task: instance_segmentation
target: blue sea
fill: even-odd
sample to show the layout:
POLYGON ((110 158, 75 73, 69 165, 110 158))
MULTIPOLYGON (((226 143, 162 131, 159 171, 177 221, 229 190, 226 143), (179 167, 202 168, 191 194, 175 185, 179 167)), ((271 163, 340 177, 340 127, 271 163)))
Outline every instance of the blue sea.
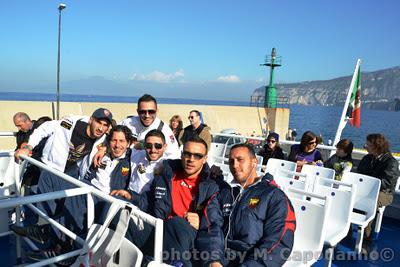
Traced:
MULTIPOLYGON (((354 143, 356 147, 361 148, 365 142, 366 135, 370 133, 382 133, 389 139, 392 151, 396 152, 400 152, 400 112, 361 109, 361 125, 360 129, 351 127, 347 125, 342 134, 342 138, 350 138, 354 143)), ((299 137, 306 131, 310 130, 323 137, 325 144, 329 139, 333 140, 342 111, 342 107, 309 106, 295 105, 291 105, 290 121, 289 127, 296 129, 299 137)), ((103 102, 136 103, 138 98, 134 96, 113 96, 91 95, 61 94, 61 101, 78 102, 103 102)), ((196 99, 165 98, 157 98, 159 103, 170 104, 214 105, 237 106, 249 106, 249 102, 241 101, 206 100, 196 99)), ((56 101, 56 94, 34 93, 25 93, 7 92, 0 95, 0 100, 31 101, 56 101)))

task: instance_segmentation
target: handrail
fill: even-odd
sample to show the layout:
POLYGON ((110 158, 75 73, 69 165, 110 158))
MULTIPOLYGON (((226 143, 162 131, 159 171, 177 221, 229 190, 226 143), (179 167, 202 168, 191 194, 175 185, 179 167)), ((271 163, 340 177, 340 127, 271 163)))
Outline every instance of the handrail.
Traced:
POLYGON ((0 137, 14 137, 16 134, 16 132, 1 132, 0 130, 0 137))
MULTIPOLYGON (((154 217, 142 211, 137 207, 127 202, 108 195, 98 189, 69 176, 62 172, 49 167, 46 165, 30 157, 24 155, 20 155, 20 158, 53 174, 78 187, 76 188, 52 192, 29 196, 20 197, 16 197, 0 200, 0 209, 4 208, 17 207, 21 205, 27 205, 36 213, 50 223, 72 238, 82 244, 84 241, 72 232, 54 220, 50 218, 44 213, 33 205, 33 203, 54 199, 74 196, 86 194, 89 196, 93 194, 100 198, 112 203, 116 203, 121 207, 128 205, 132 208, 132 213, 143 221, 152 225, 155 227, 154 250, 154 262, 158 263, 162 263, 163 224, 162 220, 154 217)), ((67 253, 29 266, 43 266, 66 258, 67 253)), ((0 157, 13 157, 14 152, 0 152, 0 157)), ((82 249, 81 249, 76 251, 70 252, 77 256, 82 249)), ((15 175, 15 183, 19 182, 19 175, 15 175)))

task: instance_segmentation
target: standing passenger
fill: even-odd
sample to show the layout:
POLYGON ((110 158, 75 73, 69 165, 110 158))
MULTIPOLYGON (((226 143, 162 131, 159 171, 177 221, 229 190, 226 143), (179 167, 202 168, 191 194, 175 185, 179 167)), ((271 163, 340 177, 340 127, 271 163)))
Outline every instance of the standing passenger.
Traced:
POLYGON ((181 132, 179 138, 181 144, 183 144, 192 137, 197 136, 204 140, 207 144, 208 148, 210 148, 212 139, 210 131, 210 127, 209 127, 201 122, 200 113, 198 110, 191 110, 188 118, 191 124, 183 129, 185 130, 181 132))
MULTIPOLYGON (((125 119, 119 124, 124 125, 131 129, 134 138, 137 138, 137 141, 141 142, 140 148, 142 149, 144 140, 147 133, 152 130, 156 129, 162 131, 166 139, 167 147, 165 153, 166 158, 175 159, 180 157, 180 152, 178 144, 172 131, 166 124, 157 117, 157 102, 155 98, 151 95, 145 94, 138 99, 137 108, 138 116, 132 116, 125 119)), ((136 145, 135 148, 139 148, 136 145)))
MULTIPOLYGON (((180 133, 183 129, 183 123, 181 117, 179 115, 175 115, 170 119, 170 123, 169 125, 171 129, 172 130, 176 140, 179 142, 179 135, 180 133)), ((180 142, 179 145, 181 145, 180 142)))

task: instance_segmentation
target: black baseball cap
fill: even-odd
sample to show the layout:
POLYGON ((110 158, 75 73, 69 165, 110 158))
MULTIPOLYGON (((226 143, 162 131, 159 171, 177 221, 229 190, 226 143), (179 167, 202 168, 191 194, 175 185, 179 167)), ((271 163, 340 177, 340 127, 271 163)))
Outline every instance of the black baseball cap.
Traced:
POLYGON ((92 117, 97 120, 107 120, 111 125, 112 121, 112 113, 107 109, 103 108, 99 108, 93 112, 92 117))

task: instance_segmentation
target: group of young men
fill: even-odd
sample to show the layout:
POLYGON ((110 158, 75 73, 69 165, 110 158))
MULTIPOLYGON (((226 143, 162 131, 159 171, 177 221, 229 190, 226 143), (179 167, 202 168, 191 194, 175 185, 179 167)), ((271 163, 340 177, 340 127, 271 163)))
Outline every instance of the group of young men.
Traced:
MULTIPOLYGON (((82 181, 104 192, 132 203, 144 211, 164 221, 163 253, 165 261, 173 264, 213 266, 281 266, 289 256, 293 245, 296 223, 293 209, 286 195, 274 184, 272 176, 258 177, 256 171, 257 161, 253 147, 247 144, 240 144, 232 147, 229 158, 230 169, 238 186, 233 188, 225 182, 218 168, 208 166, 207 161, 210 140, 205 140, 195 132, 186 138, 181 151, 170 128, 157 117, 157 100, 149 95, 144 95, 138 100, 137 109, 138 116, 129 117, 112 128, 112 115, 109 110, 102 108, 96 109, 90 118, 73 116, 64 118, 59 121, 49 121, 36 128, 30 135, 28 142, 15 151, 16 160, 22 155, 29 156, 42 140, 46 140, 41 155, 40 160, 47 165, 82 181)), ((36 206, 53 218, 60 220, 65 226, 84 238, 86 234, 86 197, 78 196, 56 201, 46 201, 36 206)), ((37 242, 55 244, 55 255, 73 247, 72 242, 56 231, 48 235, 43 226, 38 226, 34 220, 30 225, 22 227, 12 226, 12 230, 21 235, 28 236, 37 242)), ((147 226, 139 229, 132 220, 129 226, 126 237, 146 253, 151 256, 153 229, 147 226)), ((38 179, 37 194, 72 188, 72 185, 47 171, 42 170, 38 179)), ((96 201, 96 214, 105 204, 96 201)))

